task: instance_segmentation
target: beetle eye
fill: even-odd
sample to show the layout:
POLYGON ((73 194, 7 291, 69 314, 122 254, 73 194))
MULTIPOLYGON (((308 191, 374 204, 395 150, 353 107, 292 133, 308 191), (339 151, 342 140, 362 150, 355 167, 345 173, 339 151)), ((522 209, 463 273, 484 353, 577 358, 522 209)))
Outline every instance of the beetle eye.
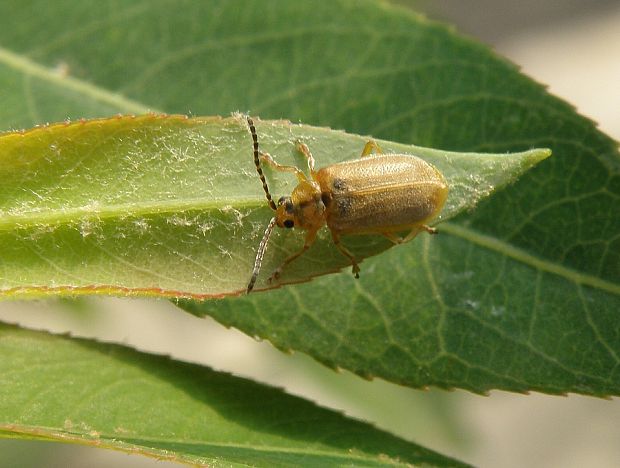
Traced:
POLYGON ((277 203, 278 205, 282 205, 285 202, 286 198, 287 197, 283 196, 279 198, 277 203))
POLYGON ((288 219, 283 222, 284 227, 289 228, 293 228, 294 226, 294 221, 289 219, 288 219))

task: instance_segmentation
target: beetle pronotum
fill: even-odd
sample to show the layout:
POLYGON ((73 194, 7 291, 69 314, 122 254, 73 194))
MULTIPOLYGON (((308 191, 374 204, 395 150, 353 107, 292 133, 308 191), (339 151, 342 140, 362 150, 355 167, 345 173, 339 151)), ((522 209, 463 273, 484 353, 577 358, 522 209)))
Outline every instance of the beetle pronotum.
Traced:
POLYGON ((381 234, 397 244, 409 241, 423 230, 433 234, 437 231, 426 224, 440 213, 447 197, 448 187, 443 176, 434 166, 415 156, 398 154, 383 154, 381 149, 375 141, 369 140, 363 148, 360 159, 337 163, 318 170, 314 168, 315 161, 309 149, 304 143, 298 142, 297 149, 306 157, 310 174, 310 179, 298 167, 281 165, 275 162, 269 154, 260 152, 256 130, 252 119, 248 115, 247 122, 252 137, 254 162, 269 205, 275 212, 266 229, 258 248, 253 271, 246 292, 251 292, 258 276, 269 238, 275 226, 288 228, 299 227, 307 232, 304 244, 301 250, 285 259, 281 265, 274 271, 268 281, 278 278, 284 267, 307 251, 314 242, 319 229, 326 224, 339 251, 351 261, 353 274, 359 278, 359 265, 353 254, 341 244, 340 235, 361 234, 381 234), (261 165, 262 160, 276 170, 294 173, 299 182, 290 196, 282 196, 276 204, 272 198, 261 165), (409 231, 405 237, 399 237, 396 233, 409 231))

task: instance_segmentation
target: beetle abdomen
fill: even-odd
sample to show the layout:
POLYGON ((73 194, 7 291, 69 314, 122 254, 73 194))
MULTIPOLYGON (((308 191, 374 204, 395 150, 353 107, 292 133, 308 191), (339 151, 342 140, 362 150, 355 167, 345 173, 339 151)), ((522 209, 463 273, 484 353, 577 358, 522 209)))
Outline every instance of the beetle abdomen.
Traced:
POLYGON ((447 196, 448 188, 444 178, 435 167, 419 158, 412 156, 387 154, 389 155, 374 155, 329 166, 318 171, 316 178, 320 183, 322 192, 331 194, 331 198, 327 211, 327 223, 330 229, 343 233, 393 232, 424 223, 430 220, 440 212, 447 196))

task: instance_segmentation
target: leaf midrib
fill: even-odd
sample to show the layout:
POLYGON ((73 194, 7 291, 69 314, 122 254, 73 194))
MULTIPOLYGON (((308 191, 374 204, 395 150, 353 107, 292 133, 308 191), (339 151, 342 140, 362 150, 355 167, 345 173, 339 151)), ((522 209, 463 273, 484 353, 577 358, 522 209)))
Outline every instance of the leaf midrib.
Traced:
POLYGON ((35 77, 56 85, 62 88, 73 91, 97 101, 111 105, 120 109, 124 112, 143 114, 151 112, 158 113, 164 113, 150 106, 146 106, 136 101, 127 98, 119 94, 108 91, 90 83, 75 78, 70 76, 65 76, 49 68, 32 61, 21 55, 18 55, 4 48, 0 47, 0 62, 31 77, 35 77))
POLYGON ((108 205, 102 208, 80 207, 57 210, 47 210, 43 212, 30 212, 20 215, 3 215, 0 219, 0 231, 10 231, 16 229, 26 229, 43 225, 50 225, 67 224, 86 221, 93 219, 100 220, 117 218, 122 219, 153 215, 163 215, 191 211, 199 211, 206 212, 216 210, 221 210, 228 206, 241 207, 254 209, 266 206, 264 201, 251 198, 222 198, 220 199, 193 199, 169 202, 137 202, 108 205))

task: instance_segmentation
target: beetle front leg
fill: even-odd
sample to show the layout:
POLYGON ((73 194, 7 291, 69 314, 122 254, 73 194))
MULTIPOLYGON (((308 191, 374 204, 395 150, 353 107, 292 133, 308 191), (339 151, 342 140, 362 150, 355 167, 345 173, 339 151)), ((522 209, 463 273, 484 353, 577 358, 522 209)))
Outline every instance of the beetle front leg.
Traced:
POLYGON ((334 243, 341 253, 345 256, 349 258, 352 264, 352 273, 354 274, 355 278, 359 278, 360 267, 353 254, 345 247, 341 243, 339 234, 333 231, 331 231, 332 236, 334 243))
POLYGON ((283 262, 272 274, 267 281, 270 283, 274 280, 278 280, 284 268, 289 264, 308 250, 315 241, 318 229, 314 229, 307 232, 304 244, 301 250, 290 256, 286 258, 283 262))
POLYGON ((373 149, 375 152, 375 154, 381 154, 384 152, 383 151, 379 145, 373 140, 369 140, 365 145, 359 158, 363 158, 369 156, 373 153, 373 149))
POLYGON ((306 158, 307 159, 308 167, 312 175, 314 176, 315 172, 314 165, 315 165, 315 161, 313 156, 310 150, 306 144, 300 141, 297 141, 296 145, 297 151, 298 151, 303 154, 306 158))
POLYGON ((296 174, 299 181, 303 181, 307 180, 305 174, 295 166, 282 165, 276 162, 269 153, 261 153, 260 156, 261 160, 267 164, 275 170, 282 172, 288 172, 296 174))

